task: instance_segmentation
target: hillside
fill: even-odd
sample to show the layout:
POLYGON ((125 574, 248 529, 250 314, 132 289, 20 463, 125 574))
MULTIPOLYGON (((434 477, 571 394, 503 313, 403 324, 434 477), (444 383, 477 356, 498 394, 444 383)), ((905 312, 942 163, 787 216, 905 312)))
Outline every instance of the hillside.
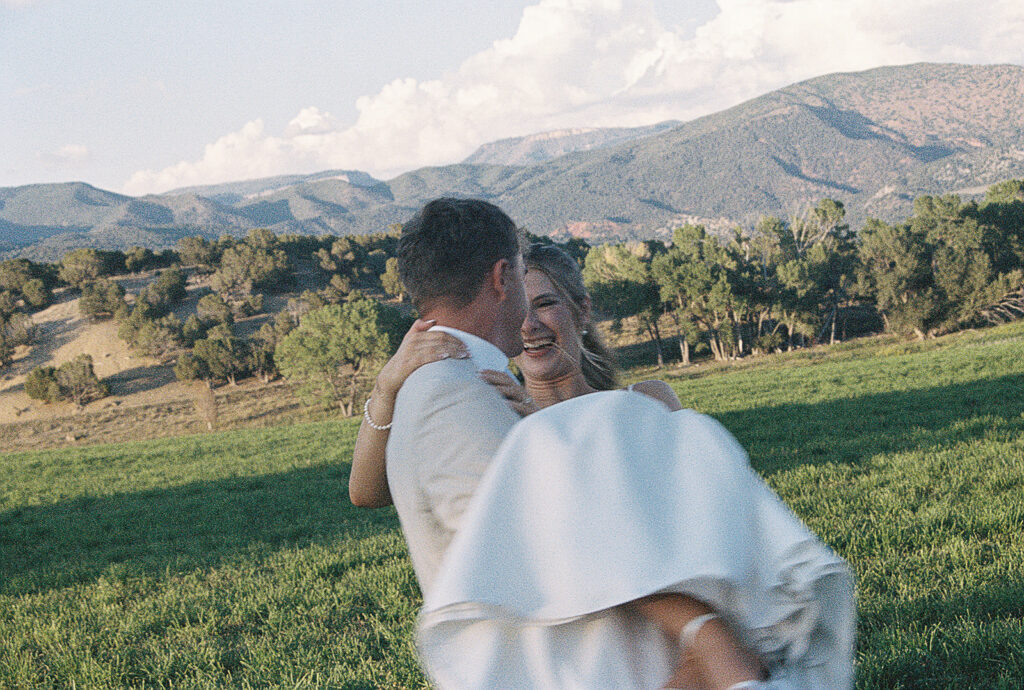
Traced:
POLYGON ((534 233, 602 240, 658 236, 686 221, 702 222, 714 228, 753 224, 763 214, 787 216, 825 196, 842 200, 855 229, 870 215, 893 221, 906 218, 916 195, 954 192, 970 197, 1003 178, 1024 177, 1024 67, 920 64, 817 77, 764 95, 729 109, 682 124, 669 122, 645 128, 551 132, 487 144, 461 164, 419 169, 382 182, 357 171, 335 171, 191 188, 135 199, 76 183, 0 189, 0 252, 53 260, 72 247, 168 246, 185 234, 240 234, 262 225, 278 232, 347 234, 375 232, 404 219, 427 199, 445 195, 473 195, 493 200, 534 233))
POLYGON ((644 127, 626 128, 587 128, 558 130, 500 140, 483 145, 461 162, 474 165, 507 165, 520 166, 537 164, 569 153, 608 147, 660 133, 681 125, 680 121, 667 121, 644 127))
MULTIPOLYGON (((422 602, 394 511, 356 509, 347 500, 347 477, 358 420, 334 421, 188 435, 178 438, 6 454, 0 502, 0 687, 252 686, 421 687, 427 682, 417 664, 414 640, 416 613, 422 602)), ((1021 323, 912 344, 878 338, 747 361, 736 367, 698 367, 666 376, 685 404, 719 420, 749 452, 752 466, 806 524, 851 565, 857 588, 857 688, 864 690, 899 688, 1015 688, 1024 674, 1020 571, 1024 550, 1020 496, 1024 483, 1024 425, 1018 394, 1024 379, 1021 323)))

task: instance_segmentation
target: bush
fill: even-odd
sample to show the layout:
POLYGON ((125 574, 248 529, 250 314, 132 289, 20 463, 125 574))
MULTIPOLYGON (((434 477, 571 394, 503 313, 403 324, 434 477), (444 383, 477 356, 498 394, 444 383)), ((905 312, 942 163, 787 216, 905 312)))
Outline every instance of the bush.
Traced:
POLYGON ((90 401, 104 397, 109 394, 109 387, 98 379, 94 372, 92 357, 87 354, 82 354, 72 360, 61 365, 56 372, 56 379, 61 399, 68 400, 78 405, 83 405, 90 401))
POLYGON ((43 309, 52 303, 52 293, 41 278, 33 278, 25 283, 21 288, 22 294, 26 304, 30 309, 37 310, 43 309))
POLYGON ((78 307, 81 315, 92 318, 112 318, 124 303, 125 289, 115 282, 105 279, 101 279, 84 286, 78 307))
POLYGON ((43 366, 33 369, 27 376, 24 386, 26 394, 31 398, 48 403, 56 402, 62 398, 56 375, 56 368, 49 366, 43 366))
POLYGON ((197 314, 199 319, 207 326, 219 323, 228 324, 233 323, 233 311, 230 305, 218 294, 209 294, 204 296, 198 301, 197 308, 197 314))

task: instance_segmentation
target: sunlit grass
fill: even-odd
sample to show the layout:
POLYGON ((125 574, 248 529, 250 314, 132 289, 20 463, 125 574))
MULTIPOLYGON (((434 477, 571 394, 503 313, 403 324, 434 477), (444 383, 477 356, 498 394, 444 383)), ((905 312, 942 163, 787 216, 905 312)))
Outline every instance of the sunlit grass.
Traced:
MULTIPOLYGON (((347 501, 346 478, 356 422, 342 421, 3 456, 0 489, 0 687, 419 687, 422 683, 411 639, 419 596, 393 511, 356 510, 347 501)), ((632 378, 667 377, 686 404, 719 418, 749 449, 754 466, 802 518, 853 566, 859 590, 858 686, 864 688, 1019 687, 1024 661, 1024 323, 918 343, 879 338, 720 366, 631 372, 632 378)))

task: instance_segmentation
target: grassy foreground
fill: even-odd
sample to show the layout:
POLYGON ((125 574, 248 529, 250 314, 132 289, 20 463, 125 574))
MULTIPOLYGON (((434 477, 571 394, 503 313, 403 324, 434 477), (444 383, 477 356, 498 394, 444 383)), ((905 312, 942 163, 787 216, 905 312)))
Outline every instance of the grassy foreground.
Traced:
MULTIPOLYGON (((411 639, 419 596, 393 511, 358 511, 347 502, 346 479, 355 426, 350 421, 320 423, 79 449, 8 454, 0 462, 0 687, 422 687, 411 639)), ((796 512, 852 565, 857 577, 859 606, 858 688, 1019 687, 1024 661, 1024 323, 922 343, 875 340, 668 375, 685 403, 720 419, 750 451, 753 464, 796 512)))

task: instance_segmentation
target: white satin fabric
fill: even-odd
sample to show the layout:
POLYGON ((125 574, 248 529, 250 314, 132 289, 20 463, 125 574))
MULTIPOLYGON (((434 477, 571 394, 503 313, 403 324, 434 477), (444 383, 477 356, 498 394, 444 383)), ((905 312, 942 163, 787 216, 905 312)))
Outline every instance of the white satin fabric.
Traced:
POLYGON ((427 672, 439 688, 658 688, 671 676, 679 647, 621 604, 658 592, 686 593, 709 603, 772 667, 771 688, 852 688, 855 611, 852 578, 847 565, 811 533, 749 467, 746 454, 733 437, 712 418, 688 410, 670 413, 659 403, 637 392, 617 391, 586 395, 548 408, 521 421, 505 439, 473 497, 429 592, 419 619, 418 646, 427 672))

